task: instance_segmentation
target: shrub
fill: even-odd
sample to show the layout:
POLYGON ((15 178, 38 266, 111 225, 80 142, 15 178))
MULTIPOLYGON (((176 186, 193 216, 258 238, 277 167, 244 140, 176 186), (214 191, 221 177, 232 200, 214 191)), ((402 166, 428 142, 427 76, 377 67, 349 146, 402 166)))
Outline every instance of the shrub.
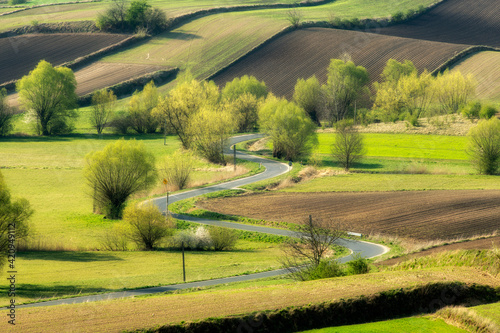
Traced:
POLYGON ((101 248, 106 251, 126 251, 128 248, 128 241, 127 237, 126 232, 119 224, 115 224, 112 229, 107 231, 100 239, 101 248))
POLYGON ((391 16, 391 22, 396 23, 404 21, 405 17, 405 14, 401 11, 399 11, 395 13, 391 16))
POLYGON ((114 132, 118 134, 128 134, 129 130, 131 126, 131 119, 129 113, 124 111, 120 111, 116 113, 114 117, 109 124, 109 127, 113 128, 114 132))
POLYGON ((16 5, 23 4, 27 2, 27 0, 11 0, 8 2, 12 5, 16 5))
POLYGON ((356 254, 351 261, 347 262, 347 271, 348 273, 353 275, 360 274, 364 274, 368 273, 370 269, 368 259, 364 258, 360 256, 362 255, 356 254))
POLYGON ((492 118, 489 120, 481 120, 478 125, 470 129, 468 134, 469 142, 468 152, 471 157, 473 163, 481 175, 482 174, 492 175, 497 173, 500 160, 500 120, 496 118, 492 118))
POLYGON ((309 268, 304 270, 303 275, 305 281, 310 280, 322 279, 327 278, 339 277, 344 275, 342 268, 336 260, 328 260, 322 259, 317 266, 312 266, 309 268))
POLYGON ((482 119, 489 119, 493 117, 497 113, 497 109, 490 105, 483 105, 480 110, 479 113, 479 117, 482 119))
POLYGON ((192 154, 188 152, 182 152, 178 150, 173 155, 165 157, 165 159, 161 171, 161 173, 165 179, 167 179, 169 183, 175 186, 179 189, 183 189, 187 187, 189 182, 190 176, 194 168, 194 163, 195 161, 192 154))
POLYGON ((236 231, 231 229, 215 226, 213 226, 208 229, 212 243, 212 248, 216 251, 230 250, 233 249, 238 239, 236 231))
POLYGON ((148 250, 152 250, 156 248, 161 240, 173 233, 173 225, 172 221, 168 220, 163 216, 158 207, 151 203, 139 207, 134 205, 125 208, 123 219, 130 224, 129 238, 138 245, 138 247, 148 250))
POLYGON ((462 108, 461 112, 463 116, 469 119, 475 119, 479 118, 479 114, 481 109, 481 103, 476 101, 471 101, 466 105, 462 108))
POLYGON ((209 250, 212 245, 212 241, 208 230, 204 226, 200 226, 195 230, 183 230, 174 235, 170 241, 169 247, 180 250, 184 246, 185 249, 192 250, 209 250))

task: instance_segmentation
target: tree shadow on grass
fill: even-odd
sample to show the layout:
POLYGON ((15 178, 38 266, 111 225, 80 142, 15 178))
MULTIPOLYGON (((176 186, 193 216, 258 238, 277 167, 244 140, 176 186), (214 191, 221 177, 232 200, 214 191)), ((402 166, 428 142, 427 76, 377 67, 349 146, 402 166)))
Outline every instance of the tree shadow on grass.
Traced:
MULTIPOLYGON (((57 285, 49 286, 34 284, 17 283, 16 286, 16 297, 25 298, 29 298, 35 300, 41 300, 55 298, 60 298, 66 296, 78 296, 87 294, 119 291, 115 289, 80 286, 76 285, 57 285)), ((0 289, 0 294, 6 296, 9 292, 9 286, 2 286, 0 289)), ((8 303, 8 300, 3 300, 2 303, 8 303)))
MULTIPOLYGON (((371 163, 367 161, 363 161, 361 162, 357 162, 353 163, 352 168, 353 169, 366 170, 366 171, 370 170, 374 170, 384 168, 384 165, 383 165, 379 163, 371 163)), ((322 162, 323 166, 328 167, 333 167, 342 168, 341 164, 340 163, 329 160, 323 160, 322 162)))
POLYGON ((24 260, 47 260, 60 261, 83 262, 88 262, 111 261, 123 261, 124 259, 108 253, 92 252, 60 252, 38 251, 28 252, 18 252, 16 255, 24 260))

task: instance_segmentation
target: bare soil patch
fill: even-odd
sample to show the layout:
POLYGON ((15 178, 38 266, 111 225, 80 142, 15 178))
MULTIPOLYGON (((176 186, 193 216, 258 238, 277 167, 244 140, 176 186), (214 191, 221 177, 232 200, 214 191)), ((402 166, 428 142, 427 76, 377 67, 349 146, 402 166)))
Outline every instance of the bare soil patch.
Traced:
POLYGON ((1 83, 19 79, 34 69, 40 60, 45 60, 56 66, 75 59, 84 56, 121 41, 131 36, 120 34, 86 33, 80 33, 76 34, 35 34, 4 38, 0 38, 0 72, 2 75, 0 79, 1 83))
POLYGON ((252 75, 261 80, 277 95, 292 98, 294 87, 298 78, 307 78, 315 74, 321 83, 326 83, 327 68, 332 58, 340 58, 344 53, 348 53, 356 64, 366 67, 370 75, 371 81, 377 81, 387 61, 392 58, 401 61, 408 59, 412 61, 419 70, 427 69, 433 71, 455 54, 469 47, 468 45, 434 42, 415 39, 395 37, 362 32, 322 28, 308 28, 294 31, 281 37, 257 50, 215 76, 213 79, 220 87, 235 77, 246 75, 252 75))
POLYGON ((308 215, 323 219, 336 219, 348 225, 351 231, 366 234, 372 233, 419 240, 456 239, 491 233, 500 229, 500 190, 460 190, 458 191, 427 191, 395 192, 289 193, 257 194, 227 198, 207 199, 199 202, 198 206, 211 211, 279 222, 283 221, 297 223, 303 222, 308 215))

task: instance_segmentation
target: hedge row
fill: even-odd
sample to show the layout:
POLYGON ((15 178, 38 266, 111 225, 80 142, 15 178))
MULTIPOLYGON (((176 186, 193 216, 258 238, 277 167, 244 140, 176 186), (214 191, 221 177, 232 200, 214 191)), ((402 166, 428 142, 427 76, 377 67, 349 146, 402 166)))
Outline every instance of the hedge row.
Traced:
MULTIPOLYGON (((169 70, 163 70, 157 71, 153 73, 149 73, 138 77, 127 80, 106 88, 107 89, 113 91, 115 95, 119 98, 133 93, 137 90, 142 90, 146 84, 152 81, 158 86, 166 83, 174 79, 179 71, 177 67, 169 70)), ((90 105, 93 93, 90 93, 79 98, 78 102, 79 106, 83 107, 90 105)))
POLYGON ((409 289, 400 289, 384 292, 368 297, 362 296, 354 299, 344 300, 301 307, 293 307, 281 310, 261 312, 243 316, 219 318, 211 318, 198 322, 164 326, 151 329, 137 330, 132 332, 179 333, 224 332, 294 332, 318 328, 356 324, 409 316, 417 314, 434 312, 446 306, 461 304, 471 304, 496 302, 500 300, 500 290, 476 284, 468 285, 456 282, 430 284, 409 289))
POLYGON ((448 68, 457 63, 461 60, 469 56, 470 55, 483 51, 500 51, 500 49, 492 47, 486 46, 472 46, 470 47, 465 49, 459 52, 439 66, 434 70, 431 74, 435 75, 443 72, 448 68))

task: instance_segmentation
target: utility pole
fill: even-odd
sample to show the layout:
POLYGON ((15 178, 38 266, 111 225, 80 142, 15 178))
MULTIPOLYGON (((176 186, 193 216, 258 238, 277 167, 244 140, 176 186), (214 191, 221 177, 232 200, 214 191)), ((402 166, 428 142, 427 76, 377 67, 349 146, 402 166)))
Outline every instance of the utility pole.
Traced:
POLYGON ((182 253, 183 269, 183 281, 186 282, 185 264, 185 260, 184 247, 184 242, 182 242, 182 253))
POLYGON ((233 145, 233 157, 234 171, 236 171, 236 145, 237 144, 233 145))

